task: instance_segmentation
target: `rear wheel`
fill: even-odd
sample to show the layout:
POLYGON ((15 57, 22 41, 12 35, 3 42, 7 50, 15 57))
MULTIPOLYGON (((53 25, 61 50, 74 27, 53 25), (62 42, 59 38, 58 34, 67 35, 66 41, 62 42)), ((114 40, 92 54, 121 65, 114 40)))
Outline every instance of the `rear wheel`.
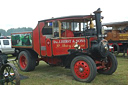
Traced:
POLYGON ((18 57, 18 61, 20 69, 23 71, 31 71, 35 69, 36 63, 36 59, 33 57, 32 56, 29 51, 21 51, 18 57))
POLYGON ((109 75, 113 74, 115 72, 117 68, 117 63, 118 65, 116 57, 110 52, 108 56, 107 57, 107 63, 105 65, 106 67, 102 69, 97 70, 98 72, 99 73, 109 75))
POLYGON ((79 81, 86 82, 90 82, 95 78, 97 70, 96 68, 96 64, 94 62, 90 57, 86 56, 78 56, 76 57, 72 60, 70 68, 71 68, 71 72, 72 72, 74 78, 79 81))

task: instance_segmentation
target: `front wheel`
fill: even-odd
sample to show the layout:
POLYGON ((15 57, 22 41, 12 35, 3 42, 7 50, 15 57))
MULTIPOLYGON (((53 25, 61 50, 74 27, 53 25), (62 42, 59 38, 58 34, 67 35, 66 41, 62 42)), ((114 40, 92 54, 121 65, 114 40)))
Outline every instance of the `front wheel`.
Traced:
POLYGON ((87 56, 78 56, 76 57, 72 60, 70 68, 71 68, 71 73, 72 71, 73 76, 76 80, 89 83, 90 82, 95 78, 96 74, 97 71, 95 62, 89 57, 87 56))
POLYGON ((111 75, 116 71, 118 63, 117 64, 117 60, 115 56, 110 52, 109 51, 109 55, 107 57, 107 63, 105 64, 105 68, 97 70, 98 72, 98 73, 102 74, 111 75))

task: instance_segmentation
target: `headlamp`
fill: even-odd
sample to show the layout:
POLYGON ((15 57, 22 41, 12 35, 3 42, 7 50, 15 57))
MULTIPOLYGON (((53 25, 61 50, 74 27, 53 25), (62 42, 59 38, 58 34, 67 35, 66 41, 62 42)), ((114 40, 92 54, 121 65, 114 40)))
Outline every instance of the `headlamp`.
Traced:
POLYGON ((77 41, 74 46, 74 48, 79 49, 80 49, 80 45, 78 45, 77 41))

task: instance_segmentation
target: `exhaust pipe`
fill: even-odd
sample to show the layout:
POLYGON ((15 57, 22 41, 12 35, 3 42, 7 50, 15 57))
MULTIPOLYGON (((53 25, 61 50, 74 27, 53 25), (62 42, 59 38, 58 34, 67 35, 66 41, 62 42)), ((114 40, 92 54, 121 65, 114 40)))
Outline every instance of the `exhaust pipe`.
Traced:
POLYGON ((93 12, 95 15, 95 19, 96 23, 97 35, 98 41, 99 43, 102 38, 102 31, 101 18, 101 12, 102 12, 99 7, 97 10, 93 12))

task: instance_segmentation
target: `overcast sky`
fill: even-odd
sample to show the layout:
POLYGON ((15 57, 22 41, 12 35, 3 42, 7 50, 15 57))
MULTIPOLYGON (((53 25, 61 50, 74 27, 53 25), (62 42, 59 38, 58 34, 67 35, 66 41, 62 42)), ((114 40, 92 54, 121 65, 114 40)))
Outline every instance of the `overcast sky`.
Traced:
POLYGON ((128 0, 0 0, 0 29, 4 29, 6 30, 11 28, 26 27, 30 27, 35 28, 39 20, 47 19, 52 17, 56 17, 72 15, 87 15, 91 13, 92 13, 99 8, 101 8, 102 12, 102 16, 104 16, 103 23, 111 22, 124 21, 128 21, 128 12, 127 10, 128 0))

